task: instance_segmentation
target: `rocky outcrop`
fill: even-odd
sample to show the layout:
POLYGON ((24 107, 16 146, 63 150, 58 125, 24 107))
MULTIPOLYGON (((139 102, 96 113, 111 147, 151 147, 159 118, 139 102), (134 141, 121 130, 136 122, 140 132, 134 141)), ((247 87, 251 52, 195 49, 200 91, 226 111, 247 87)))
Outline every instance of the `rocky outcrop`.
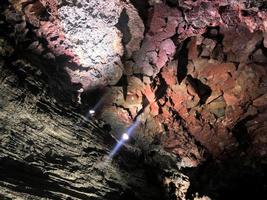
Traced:
MULTIPOLYGON (((266 112, 264 105, 259 109, 252 104, 259 96, 263 99, 266 92, 266 49, 263 42, 265 33, 264 18, 265 11, 247 4, 234 2, 227 4, 227 2, 195 2, 185 1, 184 4, 177 4, 169 6, 165 4, 156 4, 151 8, 148 23, 148 30, 142 43, 140 50, 133 54, 132 69, 132 76, 128 75, 122 87, 111 88, 110 102, 103 109, 102 117, 109 121, 120 120, 113 124, 120 134, 136 117, 142 121, 141 130, 137 131, 135 138, 138 144, 146 149, 153 149, 154 142, 160 140, 162 146, 167 150, 177 155, 182 166, 189 167, 196 166, 206 159, 207 152, 216 158, 222 157, 229 152, 239 149, 240 145, 239 131, 237 127, 238 123, 250 123, 259 116, 263 117, 262 113, 266 112), (142 137, 149 138, 152 146, 142 144, 142 137), (237 22, 226 20, 229 15, 237 17, 228 18, 237 22), (247 21, 258 21, 257 26, 247 21), (142 78, 137 77, 140 73, 142 78)), ((248 131, 248 140, 254 141, 253 131, 248 131)), ((253 155, 260 156, 264 154, 264 150, 253 155)), ((261 146, 266 146, 261 134, 261 146)), ((252 153, 252 150, 244 149, 248 153, 252 153)), ((264 123, 260 122, 261 126, 265 127, 264 123)))
MULTIPOLYGON (((213 27, 218 26, 230 32, 235 32, 236 26, 245 30, 238 31, 238 34, 249 34, 258 30, 265 32, 267 31, 267 27, 265 23, 266 17, 266 12, 260 10, 256 7, 252 8, 248 7, 254 5, 249 5, 242 2, 235 1, 231 2, 225 1, 179 1, 179 4, 171 7, 162 3, 157 3, 150 9, 150 17, 148 25, 149 29, 145 36, 143 43, 140 50, 134 56, 135 65, 133 65, 134 73, 139 73, 155 77, 162 67, 172 60, 176 50, 176 45, 187 38, 205 33, 208 27, 213 27)), ((242 36, 235 36, 226 32, 226 36, 242 38, 242 36)), ((233 38, 229 40, 232 41, 233 38)))
MULTIPOLYGON (((108 156, 113 147, 117 142, 109 131, 109 125, 100 120, 86 118, 76 112, 74 107, 59 104, 50 94, 45 75, 37 68, 26 60, 17 57, 16 50, 7 40, 0 36, 0 129, 0 199, 97 199, 101 200, 110 199, 141 199, 165 199, 164 187, 169 188, 168 184, 163 185, 163 180, 170 180, 181 175, 178 171, 171 176, 166 174, 175 164, 172 156, 165 154, 151 156, 149 161, 144 161, 144 155, 138 148, 132 149, 126 146, 121 149, 121 154, 117 155, 111 160, 108 156), (152 183, 149 177, 155 177, 152 183), (158 170, 162 171, 159 177, 158 170), (166 176, 162 174, 165 170, 166 176)), ((184 176, 184 180, 179 183, 188 182, 188 178, 184 176)))
MULTIPOLYGON (((233 1, 180 0, 122 1, 118 0, 106 1, 61 1, 43 0, 29 1, 15 0, 9 2, 5 1, 1 7, 1 33, 3 44, 7 41, 13 42, 13 48, 5 47, 2 56, 13 55, 4 59, 12 60, 21 80, 25 80, 34 65, 41 70, 31 75, 33 85, 29 88, 35 92, 40 90, 39 82, 33 81, 36 77, 47 81, 51 97, 47 100, 38 93, 31 96, 28 101, 26 97, 18 97, 13 100, 3 98, 3 102, 16 102, 8 109, 15 113, 14 106, 22 98, 24 105, 34 105, 23 108, 33 118, 41 118, 39 111, 45 110, 39 123, 46 120, 49 125, 59 127, 40 130, 46 134, 47 143, 36 144, 39 149, 49 145, 56 141, 57 146, 65 150, 51 159, 60 161, 48 169, 42 162, 46 155, 30 153, 42 158, 36 162, 48 175, 52 173, 67 179, 75 192, 64 191, 63 197, 71 196, 82 199, 94 194, 95 198, 126 199, 133 195, 135 199, 165 198, 173 199, 207 199, 211 198, 220 199, 239 198, 240 189, 237 185, 252 188, 244 193, 255 194, 250 198, 266 199, 265 177, 262 173, 266 167, 266 136, 267 48, 267 7, 264 1, 233 1), (87 163, 100 162, 98 158, 110 153, 112 141, 119 140, 127 130, 131 130, 130 140, 122 145, 122 151, 108 167, 109 173, 121 175, 118 181, 99 174, 101 170, 94 165, 85 170, 87 163), (96 118, 104 120, 106 124, 103 128, 95 128, 91 122, 89 127, 84 127, 87 120, 76 114, 78 110, 88 118, 87 108, 94 109, 96 118), (87 188, 93 188, 92 192, 74 185, 87 183, 90 172, 94 177, 87 188), (222 190, 227 191, 227 184, 235 195, 228 197, 222 190), (123 191, 122 197, 115 197, 112 192, 123 191), (64 108, 71 103, 77 111, 64 108), (54 169, 59 166, 63 168, 61 175, 54 169), (153 173, 147 179, 142 176, 149 171, 153 173), (72 172, 78 173, 77 178, 68 179, 73 176, 72 172), (76 126, 76 120, 82 121, 82 126, 76 126), (146 184, 148 180, 161 185, 146 184), (84 140, 80 135, 80 131, 86 135, 84 140), (61 163, 70 163, 71 169, 61 163), (130 182, 124 181, 123 177, 130 178, 130 182), (261 192, 255 192, 254 187, 258 187, 261 192), (112 168, 118 163, 118 171, 112 168), (99 176, 103 176, 104 183, 100 181, 99 176), (56 118, 51 120, 47 113, 56 118), (39 77, 40 72, 44 73, 44 77, 39 77), (59 101, 65 106, 58 106, 59 101), (156 189, 161 192, 153 194, 156 189), (232 178, 225 178, 229 174, 232 178), (67 149, 66 144, 72 147, 67 149), (241 175, 236 171, 242 171, 241 175), (79 196, 82 192, 85 196, 79 196)), ((11 139, 2 146, 9 148, 3 155, 4 163, 6 158, 25 163, 30 162, 24 151, 16 151, 11 148, 13 144, 11 139), (14 152, 20 158, 16 160, 10 152, 14 152)), ((25 125, 26 137, 40 139, 40 135, 34 135, 21 119, 24 114, 21 110, 18 115, 5 120, 21 130, 25 125)), ((10 135, 12 128, 7 127, 9 137, 19 144, 17 136, 10 135)), ((3 191, 8 191, 4 195, 17 191, 5 185, 3 191)), ((8 85, 2 84, 2 89, 16 83, 11 81, 8 85)), ((63 191, 61 190, 52 191, 53 196, 63 191)), ((8 117, 8 111, 3 111, 3 118, 8 117)), ((52 178, 52 182, 62 185, 57 179, 52 178)), ((14 86, 15 95, 22 94, 14 86)), ((7 170, 10 164, 5 164, 3 170, 7 170)))
MULTIPOLYGON (((77 2, 65 1, 27 1, 13 0, 11 4, 4 9, 4 14, 10 24, 16 27, 16 35, 19 42, 29 41, 23 45, 29 53, 37 54, 41 58, 50 63, 51 69, 44 68, 43 70, 53 76, 51 73, 55 73, 59 76, 65 73, 62 83, 66 85, 64 90, 70 90, 74 93, 90 90, 116 84, 120 79, 124 70, 121 59, 124 54, 130 57, 133 52, 139 49, 140 42, 143 37, 144 28, 143 23, 134 7, 128 2, 122 2, 118 0, 110 1, 81 1, 77 2), (122 28, 119 23, 125 23, 128 28, 122 28), (26 37, 34 35, 35 41, 32 38, 26 37), (124 47, 121 41, 124 40, 124 47)), ((28 56, 30 60, 32 56, 28 56)))

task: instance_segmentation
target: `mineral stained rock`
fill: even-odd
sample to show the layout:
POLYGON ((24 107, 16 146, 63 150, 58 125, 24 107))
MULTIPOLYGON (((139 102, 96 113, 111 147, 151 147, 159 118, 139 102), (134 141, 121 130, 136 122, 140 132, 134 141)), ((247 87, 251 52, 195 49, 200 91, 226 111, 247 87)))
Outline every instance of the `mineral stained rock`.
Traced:
MULTIPOLYGON (((154 167, 142 159, 140 151, 122 149, 122 154, 112 160, 107 157, 116 142, 109 132, 104 122, 100 120, 89 120, 76 112, 74 108, 61 105, 49 94, 49 86, 45 81, 44 74, 37 68, 26 60, 22 59, 11 59, 15 50, 13 46, 0 36, 0 118, 0 195, 0 199, 31 199, 35 200, 42 199, 86 199, 105 200, 112 199, 116 200, 133 199, 145 200, 150 199, 161 199, 165 197, 160 180, 171 179, 170 176, 162 176, 159 180, 155 179, 153 183, 146 178, 148 174, 153 177, 158 176, 153 171, 154 167)), ((171 176, 179 176, 178 171, 171 176)), ((184 182, 188 182, 188 178, 184 176, 184 182)), ((166 155, 163 159, 169 159, 166 155)), ((166 168, 166 172, 171 168, 166 168)))
MULTIPOLYGON (((266 30, 265 25, 265 11, 248 4, 235 2, 230 3, 219 1, 208 2, 204 1, 186 1, 178 6, 169 6, 163 3, 154 5, 149 11, 148 29, 143 40, 140 50, 133 54, 132 73, 137 75, 141 74, 143 78, 128 75, 126 97, 124 95, 123 87, 111 88, 111 100, 103 110, 103 117, 108 121, 120 120, 113 127, 120 127, 119 132, 129 126, 136 117, 142 119, 142 134, 147 134, 153 147, 153 138, 161 138, 162 145, 167 150, 175 154, 181 159, 179 164, 189 167, 196 166, 206 159, 204 155, 206 151, 214 157, 222 157, 224 153, 232 151, 239 146, 239 138, 235 133, 237 124, 250 119, 252 124, 253 119, 266 109, 257 109, 252 102, 266 93, 266 49, 263 42, 266 30), (198 146, 198 141, 204 146, 198 146), (252 24, 255 20, 258 24, 252 24)), ((146 147, 137 131, 136 136, 137 143, 147 149, 152 147, 146 147)), ((256 155, 264 155, 264 150, 256 155)), ((252 141, 253 133, 249 132, 252 141)), ((262 146, 266 145, 262 138, 262 146)))
MULTIPOLYGON (((35 35, 36 41, 32 41, 28 48, 31 52, 41 55, 55 66, 52 72, 55 74, 58 68, 65 72, 66 79, 69 79, 68 88, 74 91, 84 91, 102 87, 108 85, 113 85, 117 83, 121 77, 123 72, 123 66, 120 58, 126 53, 129 57, 135 51, 139 49, 140 42, 143 37, 144 25, 137 12, 130 2, 121 2, 120 0, 104 1, 92 0, 94 1, 53 1, 49 0, 35 1, 21 1, 11 1, 11 5, 6 8, 4 12, 8 21, 12 24, 16 24, 15 26, 18 33, 20 42, 27 40, 27 31, 35 35), (129 28, 128 32, 121 31, 119 25, 120 20, 129 28), (121 41, 126 38, 130 41, 124 41, 125 47, 121 41), (26 24, 30 24, 32 26, 29 30, 26 24), (20 19, 14 20, 15 16, 20 19)), ((64 85, 68 82, 62 81, 64 85)), ((47 69, 43 69, 46 71, 52 71, 47 69)))
MULTIPOLYGON (((1 116, 7 123, 5 130, 8 138, 14 137, 15 145, 19 139, 26 140, 26 136, 15 137, 13 132, 18 133, 24 127, 27 134, 31 134, 30 119, 43 117, 33 129, 39 131, 38 124, 48 122, 44 129, 40 128, 40 133, 44 132, 48 141, 37 145, 37 150, 54 142, 62 148, 66 147, 59 155, 54 156, 55 147, 44 155, 15 151, 11 148, 13 139, 3 141, 5 166, 1 169, 6 170, 10 165, 6 158, 21 162, 31 162, 32 158, 49 176, 51 181, 63 184, 49 174, 55 174, 69 181, 70 186, 60 197, 116 199, 113 194, 123 190, 118 199, 149 199, 153 198, 180 199, 226 199, 246 197, 266 200, 266 176, 262 173, 266 170, 267 140, 267 22, 267 5, 265 1, 207 0, 151 0, 147 1, 97 0, 66 1, 41 0, 31 1, 13 0, 3 3, 0 27, 3 27, 0 53, 9 63, 0 60, 0 65, 7 66, 12 61, 12 66, 18 71, 19 77, 3 78, 2 90, 14 90, 15 99, 11 100, 4 95, 0 102, 1 107, 6 109, 1 116), (35 66, 41 70, 26 81, 32 84, 33 93, 40 90, 39 82, 34 81, 37 75, 44 73, 43 80, 48 82, 52 97, 56 96, 57 101, 69 105, 68 99, 80 104, 76 111, 91 108, 95 109, 97 118, 104 120, 106 124, 103 128, 82 127, 78 128, 84 135, 68 124, 80 119, 73 110, 65 110, 59 113, 71 113, 61 119, 56 111, 64 109, 53 101, 37 94, 24 97, 15 80, 24 80, 26 75, 32 71, 30 66, 35 66), (98 162, 111 148, 110 141, 118 140, 136 121, 139 125, 132 131, 129 142, 125 144, 122 150, 108 170, 110 174, 101 175, 102 169, 94 173, 92 178, 88 175, 97 168, 92 165, 87 170, 87 163, 98 162), (15 113, 11 107, 22 99, 22 111, 18 112, 18 116, 8 118, 8 109, 15 113), (97 135, 104 129, 109 129, 102 141, 97 135), (46 154, 53 157, 56 161, 46 161, 46 154), (9 128, 9 123, 16 125, 20 130, 9 128), (52 110, 41 115, 38 110, 52 110), (63 162, 72 163, 68 169, 63 162), (12 41, 13 46, 6 45, 7 41, 12 41), (150 180, 157 185, 148 185, 150 180), (87 182, 86 190, 81 186, 87 182), (133 176, 128 183, 124 180, 133 176), (31 117, 23 121, 25 115, 31 117), (143 175, 150 172, 147 179, 143 175), (234 195, 224 193, 229 190, 234 195), (81 149, 82 144, 86 146, 85 150, 81 149), (56 117, 51 120, 47 115, 56 117), (66 142, 72 147, 67 149, 66 142), (64 168, 58 172, 58 166, 64 168), (108 145, 104 142, 108 137, 108 145), (36 155, 42 158, 36 160, 36 155)), ((19 196, 18 191, 10 188, 13 183, 8 182, 8 187, 0 185, 7 195, 19 196)), ((29 135, 37 140, 42 136, 29 135)), ((25 146, 36 146, 30 142, 25 146)), ((2 177, 4 184, 7 177, 2 177)), ((51 195, 57 195, 58 190, 51 195)))
MULTIPOLYGON (((251 39, 249 35, 258 30, 265 32, 267 31, 266 20, 266 12, 251 8, 247 8, 243 2, 233 1, 234 2, 220 1, 179 1, 181 7, 171 7, 163 3, 155 4, 151 9, 149 15, 150 17, 148 25, 149 29, 146 34, 142 45, 140 49, 134 57, 137 68, 142 68, 135 71, 150 76, 155 76, 159 71, 167 62, 172 60, 176 50, 175 43, 179 43, 187 38, 205 33, 208 27, 220 26, 222 29, 226 29, 229 33, 225 33, 225 37, 232 37, 229 41, 243 38, 240 34, 248 35, 247 40, 251 39), (237 32, 237 36, 229 32, 235 32, 236 27, 240 24, 239 29, 244 29, 237 32), (243 13, 250 13, 246 15, 243 13)), ((203 43, 206 47, 210 45, 214 47, 215 43, 209 44, 212 40, 207 40, 203 43)), ((238 45, 232 44, 236 46, 241 45, 241 42, 236 41, 238 45)), ((203 55, 208 54, 207 50, 202 52, 203 55)), ((243 53, 245 58, 247 56, 245 50, 243 53)), ((256 44, 251 43, 250 49, 256 44)), ((243 46, 240 50, 242 51, 243 46)))

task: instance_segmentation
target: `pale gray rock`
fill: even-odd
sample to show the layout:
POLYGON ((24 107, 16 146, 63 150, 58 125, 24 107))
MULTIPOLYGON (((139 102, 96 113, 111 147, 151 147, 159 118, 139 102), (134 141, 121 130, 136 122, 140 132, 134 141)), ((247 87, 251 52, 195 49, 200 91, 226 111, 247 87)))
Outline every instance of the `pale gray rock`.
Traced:
POLYGON ((69 47, 78 58, 78 63, 80 64, 80 68, 76 71, 69 67, 66 69, 72 78, 73 82, 81 83, 84 89, 89 89, 110 84, 116 84, 122 74, 121 56, 123 55, 123 49, 121 41, 121 33, 115 26, 118 22, 123 6, 119 0, 114 0, 110 1, 106 0, 102 1, 94 0, 86 1, 88 0, 83 0, 79 1, 60 1, 58 7, 58 12, 61 25, 69 47))

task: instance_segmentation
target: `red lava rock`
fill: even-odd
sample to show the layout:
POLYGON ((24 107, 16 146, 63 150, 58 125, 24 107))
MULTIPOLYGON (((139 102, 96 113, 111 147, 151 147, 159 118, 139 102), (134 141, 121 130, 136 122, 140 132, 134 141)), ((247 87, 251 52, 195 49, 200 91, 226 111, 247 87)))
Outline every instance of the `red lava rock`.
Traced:
POLYGON ((165 40, 161 43, 160 48, 161 49, 165 51, 167 55, 169 55, 173 56, 175 52, 176 48, 174 44, 171 39, 166 39, 168 40, 165 40))
POLYGON ((150 104, 150 114, 153 116, 157 116, 159 113, 159 108, 156 102, 154 102, 150 104))
MULTIPOLYGON (((92 12, 85 11, 83 15, 90 14, 90 23, 84 24, 80 19, 81 15, 75 21, 75 12, 71 12, 67 9, 75 9, 76 3, 72 6, 60 7, 58 2, 54 0, 30 1, 12 1, 13 9, 5 11, 8 20, 12 23, 24 22, 16 25, 16 30, 25 38, 29 30, 37 36, 38 40, 32 42, 28 49, 39 54, 45 54, 46 58, 54 62, 62 58, 61 67, 57 70, 64 70, 69 77, 71 86, 75 85, 86 89, 90 89, 116 83, 124 73, 127 77, 126 97, 121 86, 111 87, 112 93, 110 102, 106 104, 106 109, 102 116, 119 127, 130 124, 140 110, 145 110, 139 117, 148 124, 149 134, 162 134, 162 146, 182 159, 185 166, 196 166, 205 158, 201 152, 207 149, 210 154, 217 158, 226 152, 234 149, 237 141, 231 133, 236 124, 245 119, 251 143, 248 152, 260 155, 265 155, 266 139, 266 104, 266 66, 267 60, 266 56, 267 40, 267 16, 266 11, 251 7, 242 1, 218 1, 188 0, 179 2, 171 7, 164 3, 154 4, 149 11, 145 35, 142 22, 136 11, 131 4, 122 6, 121 1, 113 0, 114 8, 105 7, 105 1, 98 2, 93 9, 99 9, 97 13, 92 17, 92 12), (120 59, 123 54, 122 39, 125 33, 119 31, 116 27, 122 8, 125 8, 129 19, 128 28, 130 41, 124 45, 126 62, 123 67, 120 59), (84 25, 91 27, 98 24, 99 32, 95 32, 92 36, 83 40, 71 31, 82 33, 77 27, 84 25), (88 47, 92 43, 92 38, 99 39, 104 31, 108 50, 97 45, 88 47), (48 10, 52 11, 45 19, 41 13, 48 10), (27 29, 27 23, 33 26, 32 30, 27 29), (93 65, 85 65, 92 60, 93 65), (176 79, 183 75, 180 82, 176 79), (71 13, 64 17, 63 13, 71 13), (102 57, 102 49, 106 54, 102 57), (77 26, 70 26, 73 22, 77 26), (91 51, 91 58, 87 53, 91 51), (100 8, 103 3, 104 10, 100 8), (157 127, 160 133, 156 132, 157 127), (113 28, 107 30, 109 26, 113 28)), ((82 31, 89 30, 84 26, 82 31)))
POLYGON ((247 29, 243 27, 239 27, 236 29, 231 29, 223 30, 222 32, 225 36, 223 41, 224 51, 224 52, 229 53, 229 56, 232 56, 228 58, 229 61, 240 62, 246 62, 250 53, 251 53, 251 50, 255 48, 255 46, 261 42, 263 37, 261 32, 252 32, 252 33, 247 29))
MULTIPOLYGON (((202 153, 203 149, 196 145, 196 141, 200 142, 214 158, 218 158, 226 152, 235 150, 237 142, 231 131, 239 121, 249 116, 254 116, 266 106, 264 102, 266 90, 264 81, 266 77, 266 70, 259 66, 265 62, 265 56, 260 43, 267 37, 263 33, 265 29, 265 23, 263 19, 267 19, 265 15, 256 13, 244 16, 244 3, 230 3, 226 1, 214 1, 210 2, 196 1, 183 1, 179 6, 184 12, 184 18, 181 14, 181 11, 174 7, 170 7, 165 4, 157 4, 151 9, 148 24, 148 30, 142 43, 140 50, 134 53, 134 68, 140 68, 139 73, 151 77, 152 82, 145 80, 143 94, 149 102, 144 115, 155 124, 164 124, 166 135, 162 133, 162 144, 165 149, 184 159, 185 166, 197 166, 204 158, 202 153), (181 82, 176 82, 180 74, 181 61, 187 59, 185 76, 181 82), (180 53, 180 48, 185 48, 187 53, 183 58, 177 61, 173 61, 173 56, 180 53), (159 100, 155 98, 155 93, 164 85, 165 91, 159 100), (182 47, 181 42, 190 37, 191 38, 186 46, 182 47), (207 29, 207 26, 219 26, 213 29, 207 29), (252 60, 260 64, 249 64, 252 60)), ((254 144, 265 139, 259 134, 254 144)), ((248 133, 253 134, 255 123, 248 133)), ((263 148, 258 153, 264 155, 263 148)), ((252 147, 250 152, 257 152, 252 147)))
MULTIPOLYGON (((267 18, 265 14, 261 12, 257 15, 257 13, 246 16, 242 16, 242 10, 245 6, 241 3, 237 4, 227 2, 223 3, 220 1, 205 2, 197 1, 197 3, 188 3, 186 0, 183 5, 189 10, 184 11, 185 17, 183 18, 180 10, 168 7, 166 4, 156 4, 150 11, 149 30, 141 47, 139 56, 135 60, 137 66, 141 67, 148 66, 146 58, 146 52, 155 51, 155 53, 158 48, 160 53, 159 57, 159 61, 154 60, 150 62, 156 64, 159 69, 169 60, 161 50, 160 44, 165 40, 177 33, 179 38, 178 41, 182 41, 187 38, 206 32, 206 26, 216 26, 218 25, 232 33, 224 33, 225 37, 229 37, 229 45, 234 44, 235 49, 240 46, 239 50, 233 49, 230 61, 236 61, 240 58, 241 59, 247 58, 246 50, 242 53, 243 48, 247 48, 248 51, 261 39, 257 36, 251 40, 251 36, 256 34, 251 34, 257 30, 265 31, 265 22, 267 18), (250 41, 247 47, 241 47, 247 44, 236 39, 243 38, 250 41), (220 13, 219 10, 219 6, 223 6, 228 5, 229 6, 220 13), (244 34, 250 37, 245 37, 233 34, 237 29, 237 34, 244 34), (149 41, 149 46, 146 42, 149 41), (239 30, 243 28, 245 30, 239 30)), ((208 39, 204 43, 205 47, 203 52, 203 56, 208 56, 215 46, 215 41, 208 39)), ((193 54, 192 54, 190 49, 189 58, 197 53, 195 49, 193 54)), ((229 53, 229 47, 224 50, 229 53)), ((228 43, 225 39, 224 44, 228 43)), ((154 74, 158 72, 157 69, 154 74)))
POLYGON ((227 105, 230 106, 237 105, 239 101, 239 98, 238 98, 233 94, 230 92, 229 93, 225 92, 223 95, 224 98, 227 105))
POLYGON ((58 56, 62 55, 69 56, 69 57, 74 59, 74 61, 79 63, 79 58, 76 56, 74 54, 67 46, 68 45, 64 42, 65 40, 65 38, 62 32, 60 32, 60 30, 57 25, 48 21, 41 21, 40 24, 37 34, 38 35, 42 37, 47 39, 48 43, 48 48, 52 50, 54 55, 58 56), (60 43, 61 43, 61 45, 57 45, 60 43))
POLYGON ((203 42, 202 49, 203 49, 201 53, 201 56, 206 57, 210 56, 212 52, 216 45, 216 42, 214 40, 210 39, 204 39, 203 42))
POLYGON ((188 59, 191 60, 195 59, 197 58, 199 53, 198 54, 197 46, 198 44, 197 43, 198 37, 192 37, 192 38, 188 46, 189 46, 188 49, 188 59))
POLYGON ((155 100, 155 95, 150 86, 144 86, 144 94, 148 100, 150 102, 148 103, 153 103, 155 100))
POLYGON ((177 82, 177 68, 178 62, 176 61, 174 61, 172 62, 162 69, 162 73, 161 73, 163 78, 165 81, 167 85, 175 85, 177 82))
POLYGON ((157 66, 159 70, 167 63, 168 59, 168 57, 166 53, 162 48, 159 52, 158 58, 156 63, 156 67, 157 66))
POLYGON ((164 4, 156 4, 152 10, 151 9, 149 24, 150 30, 146 35, 142 44, 141 48, 138 53, 134 56, 134 60, 139 67, 143 68, 142 72, 147 75, 152 76, 159 72, 159 71, 167 62, 167 61, 171 60, 175 52, 175 46, 170 37, 176 34, 176 28, 178 25, 178 18, 181 17, 181 12, 177 9, 168 7, 164 4), (158 55, 157 57, 155 56, 150 57, 150 61, 146 59, 147 53, 151 55, 151 51, 155 53, 152 55, 158 55), (151 75, 151 70, 147 70, 144 68, 154 68, 157 67, 151 75), (155 66, 151 65, 152 62, 155 66))

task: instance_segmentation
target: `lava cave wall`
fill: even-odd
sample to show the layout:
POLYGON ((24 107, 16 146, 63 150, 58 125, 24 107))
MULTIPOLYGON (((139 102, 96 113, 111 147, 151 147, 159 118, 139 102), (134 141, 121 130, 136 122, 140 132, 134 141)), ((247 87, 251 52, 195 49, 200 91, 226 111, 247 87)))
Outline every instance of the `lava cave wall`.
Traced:
POLYGON ((125 198, 140 199, 164 198, 169 199, 203 198, 220 199, 238 198, 243 188, 247 188, 242 197, 249 198, 266 199, 266 177, 263 173, 266 169, 267 139, 267 5, 265 1, 205 0, 168 0, 164 1, 158 0, 103 0, 81 1, 55 0, 4 0, 0 7, 1 81, 1 159, 2 166, 1 189, 2 196, 11 199, 25 194, 22 198, 33 197, 91 199, 121 199, 125 198), (136 119, 140 123, 121 153, 104 170, 100 164, 122 134, 136 119), (86 116, 89 108, 95 108, 97 120, 89 121, 80 115, 86 116), (32 186, 37 182, 41 183, 39 187, 32 186), (120 195, 116 197, 115 193, 120 191, 120 195))
POLYGON ((8 39, 0 35, 0 52, 1 56, 0 63, 0 143, 0 199, 8 200, 19 199, 93 199, 97 200, 152 199, 165 199, 165 194, 161 184, 155 177, 153 181, 146 176, 156 177, 158 168, 154 167, 143 159, 140 151, 122 148, 120 153, 113 161, 107 158, 116 141, 109 131, 109 125, 101 120, 91 119, 89 120, 77 112, 77 108, 59 103, 52 95, 51 89, 47 83, 47 77, 36 67, 20 56, 8 39))

